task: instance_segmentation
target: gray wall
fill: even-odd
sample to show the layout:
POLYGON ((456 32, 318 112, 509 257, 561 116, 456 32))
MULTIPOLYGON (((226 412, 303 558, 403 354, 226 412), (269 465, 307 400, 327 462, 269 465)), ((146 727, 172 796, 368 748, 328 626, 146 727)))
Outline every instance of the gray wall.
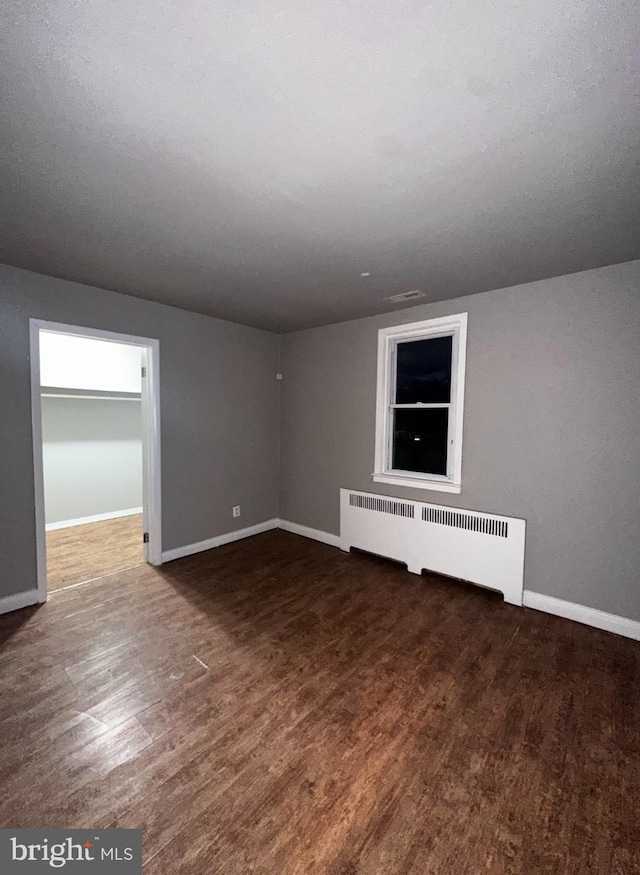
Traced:
POLYGON ((135 399, 125 400, 51 397, 44 396, 42 400, 42 418, 45 508, 45 522, 49 524, 140 507, 142 503, 142 427, 141 402, 135 399))
POLYGON ((0 597, 32 589, 36 582, 36 569, 29 356, 29 317, 160 339, 161 374, 163 550, 170 550, 278 516, 278 414, 279 382, 274 378, 279 366, 279 338, 272 334, 162 305, 5 266, 0 267, 0 597), (243 517, 234 521, 231 516, 231 506, 240 503, 243 517))
POLYGON ((624 264, 350 322, 284 335, 282 361, 281 518, 332 533, 339 533, 339 487, 347 487, 527 519, 526 589, 640 620, 640 473, 640 261, 624 264), (465 311, 469 313, 462 491, 460 496, 373 483, 377 330, 382 327, 465 311))

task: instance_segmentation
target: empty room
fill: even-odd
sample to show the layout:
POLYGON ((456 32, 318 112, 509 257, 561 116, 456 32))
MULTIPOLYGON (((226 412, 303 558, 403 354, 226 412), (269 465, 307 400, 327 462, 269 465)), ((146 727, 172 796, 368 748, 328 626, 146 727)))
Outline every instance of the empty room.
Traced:
POLYGON ((0 279, 0 872, 57 870, 175 875, 629 875, 640 872, 640 77, 640 9, 630 2, 373 2, 67 3, 47 0, 3 8, 0 279))

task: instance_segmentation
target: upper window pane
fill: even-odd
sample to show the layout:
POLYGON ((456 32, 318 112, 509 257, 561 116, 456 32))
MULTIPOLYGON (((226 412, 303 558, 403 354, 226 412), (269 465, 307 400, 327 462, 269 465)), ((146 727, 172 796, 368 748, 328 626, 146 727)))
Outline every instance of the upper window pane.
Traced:
POLYGON ((395 404, 432 403, 449 403, 451 394, 451 377, 452 335, 412 341, 398 342, 396 349, 396 381, 395 404))

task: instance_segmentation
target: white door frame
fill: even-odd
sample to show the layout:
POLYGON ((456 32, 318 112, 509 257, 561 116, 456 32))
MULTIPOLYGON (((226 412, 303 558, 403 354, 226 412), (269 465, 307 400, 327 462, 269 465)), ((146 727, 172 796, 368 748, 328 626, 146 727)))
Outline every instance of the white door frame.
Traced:
POLYGON ((45 331, 97 339, 142 347, 142 367, 146 369, 146 376, 142 380, 141 402, 143 433, 143 528, 149 535, 149 542, 144 544, 144 560, 152 565, 162 565, 161 522, 160 406, 159 340, 155 339, 126 335, 103 330, 51 322, 30 318, 30 359, 35 506, 38 602, 45 602, 47 598, 47 581, 44 490, 41 387, 40 380, 40 331, 45 331))

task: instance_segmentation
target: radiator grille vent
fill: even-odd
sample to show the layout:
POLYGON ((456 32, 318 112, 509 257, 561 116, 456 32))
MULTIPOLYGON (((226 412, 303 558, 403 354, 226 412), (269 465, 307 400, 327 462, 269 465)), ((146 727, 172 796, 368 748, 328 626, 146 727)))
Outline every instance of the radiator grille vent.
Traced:
POLYGON ((385 499, 373 496, 367 495, 350 494, 349 498, 350 502, 350 506, 361 508, 408 518, 414 518, 415 511, 414 505, 409 503, 385 499))
POLYGON ((422 507, 422 521, 463 529, 503 538, 508 538, 508 522, 489 518, 481 517, 465 513, 452 511, 429 507, 422 507))

